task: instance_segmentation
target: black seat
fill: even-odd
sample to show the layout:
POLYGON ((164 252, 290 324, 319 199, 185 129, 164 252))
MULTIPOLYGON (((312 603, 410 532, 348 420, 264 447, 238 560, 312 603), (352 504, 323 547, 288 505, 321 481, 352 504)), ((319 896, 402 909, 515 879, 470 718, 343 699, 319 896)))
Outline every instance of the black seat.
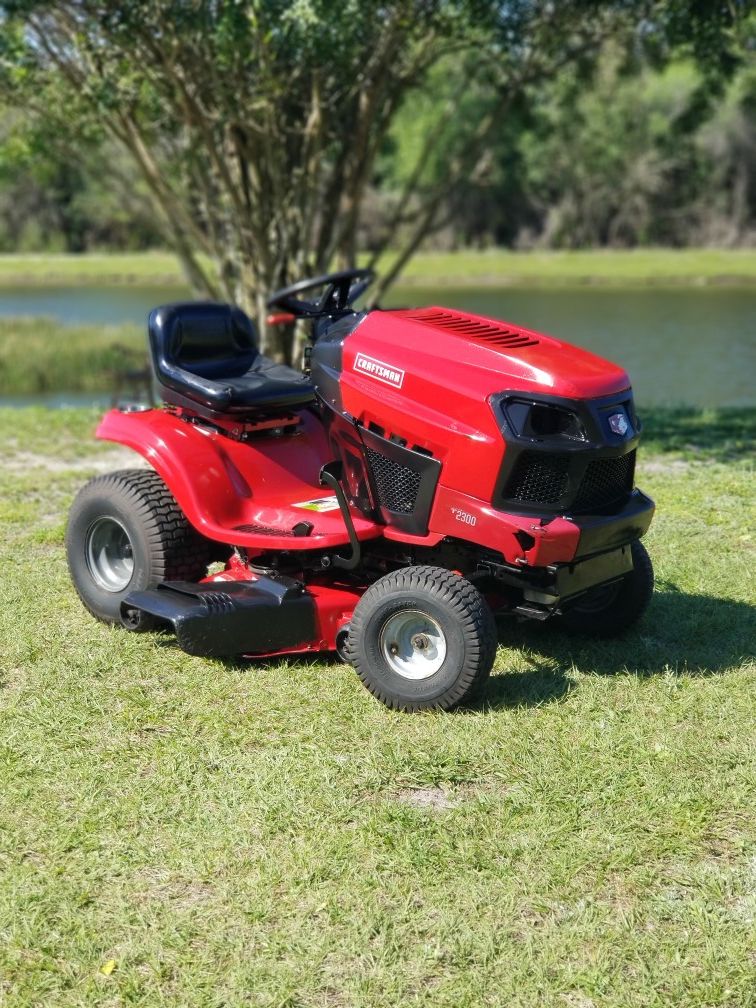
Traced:
POLYGON ((185 302, 165 305, 152 310, 148 323, 150 347, 154 372, 165 402, 188 408, 204 416, 230 415, 237 419, 254 414, 276 414, 307 404, 315 398, 312 386, 301 373, 287 366, 276 363, 259 352, 254 324, 240 309, 228 304, 209 302, 185 302))

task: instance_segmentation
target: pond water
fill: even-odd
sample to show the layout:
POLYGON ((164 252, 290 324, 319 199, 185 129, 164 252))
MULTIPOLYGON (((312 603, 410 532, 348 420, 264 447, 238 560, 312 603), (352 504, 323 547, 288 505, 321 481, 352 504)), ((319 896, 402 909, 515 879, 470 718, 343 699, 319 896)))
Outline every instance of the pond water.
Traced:
MULTIPOLYGON (((741 406, 756 404, 756 289, 664 289, 616 290, 589 288, 558 290, 422 288, 392 290, 385 306, 438 304, 464 309, 538 329, 588 349, 619 364, 629 372, 640 405, 741 406)), ((144 323, 149 310, 156 305, 187 296, 181 287, 153 287, 93 286, 89 287, 0 288, 0 316, 50 316, 64 323, 144 323)), ((71 402, 73 397, 55 397, 53 401, 71 402)))
POLYGON ((144 324, 148 313, 154 306, 186 298, 188 293, 184 287, 103 285, 93 286, 75 286, 0 287, 0 318, 28 316, 52 318, 66 324, 116 324, 127 323, 144 324))

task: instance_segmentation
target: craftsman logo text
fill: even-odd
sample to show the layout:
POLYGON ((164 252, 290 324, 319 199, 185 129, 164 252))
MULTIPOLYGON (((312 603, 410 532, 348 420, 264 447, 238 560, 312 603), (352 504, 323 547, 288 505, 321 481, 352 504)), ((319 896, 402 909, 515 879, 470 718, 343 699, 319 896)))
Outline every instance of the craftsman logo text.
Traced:
POLYGON ((393 387, 398 388, 402 387, 405 374, 403 370, 370 357, 362 353, 358 353, 353 364, 353 369, 359 373, 364 374, 393 387))

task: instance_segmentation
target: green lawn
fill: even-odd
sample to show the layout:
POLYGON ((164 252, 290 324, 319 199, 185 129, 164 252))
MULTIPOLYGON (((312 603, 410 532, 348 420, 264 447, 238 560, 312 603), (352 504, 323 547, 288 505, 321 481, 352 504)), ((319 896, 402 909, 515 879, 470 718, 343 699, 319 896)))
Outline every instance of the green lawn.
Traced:
MULTIPOLYGON (((751 285, 756 283, 756 249, 719 250, 715 249, 653 249, 546 252, 512 252, 498 249, 447 253, 421 253, 411 260, 401 280, 402 285, 502 286, 564 286, 594 284, 625 286, 718 284, 751 285)), ((0 286, 103 283, 150 284, 162 285, 183 282, 176 260, 170 253, 150 252, 146 253, 110 253, 79 255, 0 255, 0 286)))
POLYGON ((184 656, 164 637, 132 635, 97 624, 82 610, 68 582, 62 548, 65 511, 77 487, 92 473, 124 461, 110 446, 88 443, 96 415, 89 411, 0 410, 0 538, 3 614, 0 629, 0 1001, 4 1008, 93 1005, 444 1008, 618 1008, 753 1005, 756 980, 756 806, 754 598, 753 414, 650 413, 639 483, 657 499, 658 514, 647 541, 659 578, 651 609, 638 630, 617 643, 570 639, 548 628, 501 623, 501 648, 484 705, 447 715, 406 716, 386 711, 365 692, 351 670, 337 662, 226 663, 184 656))

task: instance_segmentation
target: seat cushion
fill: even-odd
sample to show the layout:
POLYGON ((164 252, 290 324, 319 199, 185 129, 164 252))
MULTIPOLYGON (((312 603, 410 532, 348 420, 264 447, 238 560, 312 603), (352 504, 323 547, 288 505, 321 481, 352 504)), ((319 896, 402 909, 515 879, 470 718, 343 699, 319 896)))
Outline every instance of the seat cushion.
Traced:
POLYGON ((205 379, 205 384, 214 386, 212 401, 206 401, 206 405, 216 405, 229 412, 243 412, 258 408, 303 406, 314 398, 313 387, 301 372, 272 360, 259 353, 247 371, 237 376, 220 377, 211 382, 205 379))
POLYGON ((263 413, 305 405, 314 399, 314 391, 310 383, 299 371, 271 360, 258 351, 253 323, 241 310, 229 305, 211 302, 189 302, 163 306, 150 313, 149 333, 153 367, 164 401, 193 409, 204 415, 222 414, 245 415, 263 413))

